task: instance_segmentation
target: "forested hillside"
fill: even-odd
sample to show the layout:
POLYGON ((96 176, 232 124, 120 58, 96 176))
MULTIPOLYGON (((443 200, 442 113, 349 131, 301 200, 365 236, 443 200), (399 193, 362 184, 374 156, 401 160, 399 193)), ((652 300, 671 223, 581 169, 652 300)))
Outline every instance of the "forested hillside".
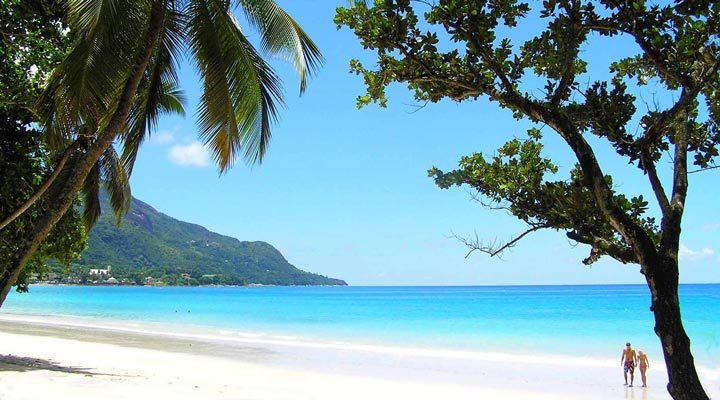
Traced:
POLYGON ((168 284, 262 284, 285 285, 346 285, 344 281, 302 271, 289 263, 278 250, 268 243, 260 241, 244 241, 212 232, 201 226, 177 220, 159 212, 144 202, 133 198, 130 210, 119 227, 115 223, 107 198, 104 194, 102 200, 104 213, 90 233, 88 248, 70 270, 76 275, 86 275, 90 269, 104 269, 111 265, 111 275, 119 280, 131 280, 138 283, 144 283, 148 276, 168 284))

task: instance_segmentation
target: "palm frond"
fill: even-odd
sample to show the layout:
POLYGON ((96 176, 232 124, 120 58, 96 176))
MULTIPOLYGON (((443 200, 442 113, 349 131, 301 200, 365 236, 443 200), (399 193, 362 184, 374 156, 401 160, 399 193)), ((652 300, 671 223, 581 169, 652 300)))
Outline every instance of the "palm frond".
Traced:
POLYGON ((276 103, 282 103, 281 82, 274 72, 262 59, 244 35, 239 25, 222 0, 190 0, 188 10, 189 20, 188 27, 189 45, 203 82, 203 92, 198 112, 198 119, 201 137, 210 148, 221 172, 226 171, 235 161, 239 152, 243 151, 243 157, 248 163, 260 162, 265 153, 271 134, 271 125, 277 114, 276 103))
POLYGON ((63 2, 66 6, 67 10, 68 22, 72 30, 77 34, 87 36, 93 36, 99 26, 102 30, 102 22, 111 21, 117 17, 119 4, 120 0, 67 0, 63 2))
POLYGON ((128 175, 132 174, 134 166, 140 147, 146 138, 150 138, 152 134, 156 129, 159 116, 173 114, 184 116, 186 111, 184 105, 186 101, 184 93, 175 84, 166 82, 160 85, 157 91, 150 91, 137 100, 130 112, 128 130, 121 133, 122 149, 121 161, 128 175))
POLYGON ((128 212, 131 202, 131 191, 128 177, 116 152, 113 147, 109 147, 90 171, 83 184, 82 190, 83 208, 83 222, 88 233, 95 224, 102 212, 100 197, 100 190, 106 190, 112 210, 115 216, 116 223, 120 224, 123 216, 128 212))
POLYGON ((166 14, 160 43, 142 82, 138 90, 138 94, 130 111, 128 129, 120 134, 123 145, 122 161, 129 176, 132 172, 139 148, 145 139, 150 136, 157 127, 157 123, 160 116, 166 114, 175 114, 184 115, 185 96, 178 86, 177 70, 185 33, 185 20, 181 13, 170 9, 166 14))
POLYGON ((294 19, 272 0, 235 0, 236 4, 241 7, 250 23, 257 28, 261 35, 262 50, 272 55, 278 55, 293 63, 300 77, 300 92, 304 93, 309 78, 319 67, 323 63, 323 58, 318 47, 294 19))
POLYGON ((55 69, 50 77, 46 89, 36 105, 36 112, 46 132, 50 136, 49 143, 58 143, 77 134, 77 128, 90 119, 97 125, 102 125, 105 118, 112 113, 122 86, 133 66, 140 44, 138 33, 147 29, 149 4, 147 0, 124 2, 116 0, 66 0, 68 19, 74 39, 71 49, 63 60, 55 69))
POLYGON ((172 83, 164 83, 160 91, 161 95, 158 100, 159 108, 163 114, 173 114, 181 116, 185 116, 185 105, 187 101, 184 91, 174 84, 172 83))
POLYGON ((116 219, 116 223, 119 225, 123 218, 130 208, 131 200, 131 190, 128 176, 124 168, 120 159, 112 146, 103 153, 97 164, 102 178, 104 186, 107 191, 110 204, 116 219))
MULTIPOLYGON (((78 40, 61 64, 55 68, 43 93, 39 98, 35 108, 40 121, 48 137, 48 143, 52 146, 56 145, 71 137, 77 133, 84 120, 96 120, 99 113, 106 109, 106 101, 101 94, 89 88, 87 76, 95 47, 91 41, 83 40, 78 40)), ((99 84, 107 86, 106 81, 99 84)), ((107 77, 99 77, 103 79, 107 77)))

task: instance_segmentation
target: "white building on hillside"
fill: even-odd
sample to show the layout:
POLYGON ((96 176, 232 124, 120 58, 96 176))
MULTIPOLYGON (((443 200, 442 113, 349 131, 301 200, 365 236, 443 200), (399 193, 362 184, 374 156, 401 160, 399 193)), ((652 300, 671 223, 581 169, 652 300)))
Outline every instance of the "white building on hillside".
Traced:
POLYGON ((105 276, 109 276, 111 272, 111 267, 109 264, 106 269, 90 269, 89 271, 89 275, 105 276))

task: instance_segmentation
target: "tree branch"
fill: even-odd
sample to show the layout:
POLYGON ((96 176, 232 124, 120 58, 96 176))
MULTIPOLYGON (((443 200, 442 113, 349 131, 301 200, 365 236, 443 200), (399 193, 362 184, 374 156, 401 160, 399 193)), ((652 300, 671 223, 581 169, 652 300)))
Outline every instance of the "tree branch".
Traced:
POLYGON ((53 171, 42 184, 27 200, 8 216, 0 222, 0 230, 1 230, 11 223, 39 200, 60 174, 69 158, 79 146, 79 141, 76 140, 67 148, 61 158, 55 166, 53 171))
POLYGON ((638 263, 638 259, 635 253, 631 248, 627 248, 603 238, 592 235, 588 233, 583 233, 576 231, 568 231, 566 234, 569 239, 592 246, 591 253, 587 258, 583 260, 583 264, 589 265, 597 261, 603 255, 607 255, 625 264, 632 263, 638 263))
POLYGON ((643 39, 643 33, 638 31, 638 26, 635 24, 632 29, 628 29, 617 26, 612 26, 591 24, 584 27, 594 31, 602 32, 623 33, 630 35, 645 53, 661 74, 671 78, 681 85, 685 87, 691 86, 691 81, 671 69, 664 63, 662 55, 657 52, 647 41, 643 39))
POLYGON ((491 210, 501 210, 506 212, 512 216, 512 211, 509 205, 504 205, 500 202, 495 202, 496 205, 490 202, 484 201, 482 197, 482 193, 478 190, 474 193, 469 193, 471 200, 478 202, 482 207, 491 210))
POLYGON ((670 212, 670 204, 665 191, 658 176, 655 164, 648 153, 643 149, 640 156, 643 169, 647 174, 652 188, 661 210, 664 217, 670 212))
POLYGON ((701 168, 696 170, 688 171, 688 174, 690 174, 708 171, 708 170, 712 170, 720 168, 720 165, 716 165, 714 166, 707 167, 705 168, 701 168))
POLYGON ((580 23, 580 14, 576 8, 578 6, 577 2, 572 2, 573 7, 566 7, 566 12, 568 13, 568 17, 572 20, 572 34, 567 36, 572 37, 572 44, 564 51, 565 55, 562 68, 563 71, 562 76, 555 91, 550 100, 550 104, 554 107, 558 105, 562 99, 570 84, 574 81, 575 75, 573 67, 579 50, 579 43, 577 39, 580 33, 576 29, 580 23), (572 51, 570 51, 570 47, 572 47, 572 51))
POLYGON ((660 115, 651 125, 646 128, 643 136, 635 141, 635 145, 642 149, 646 149, 648 150, 656 145, 665 129, 673 122, 680 112, 685 111, 690 104, 692 100, 696 98, 700 91, 700 87, 699 87, 688 90, 683 88, 679 99, 672 107, 660 113, 660 115))
POLYGON ((676 257, 679 244, 681 229, 681 222, 684 209, 685 200, 687 195, 688 181, 687 160, 689 128, 690 122, 688 112, 682 111, 675 122, 675 136, 673 186, 673 191, 670 206, 670 213, 662 219, 662 235, 660 243, 660 251, 671 257, 676 257))
MULTIPOLYGON (((608 184, 592 148, 566 115, 560 111, 551 109, 544 105, 527 99, 510 96, 506 94, 505 101, 513 104, 531 118, 545 123, 556 131, 566 142, 573 151, 583 172, 586 186, 594 196, 601 210, 615 230, 619 232, 639 253, 652 258, 656 252, 654 243, 646 231, 640 226, 615 203, 612 190, 608 184)), ((638 260, 643 268, 650 268, 653 264, 648 260, 638 260)))
POLYGON ((538 224, 533 226, 516 237, 505 243, 499 246, 496 246, 494 241, 492 244, 485 244, 481 243, 476 232, 475 235, 475 239, 472 240, 453 234, 452 237, 460 241, 471 250, 466 254, 465 258, 467 258, 475 251, 479 251, 487 254, 492 257, 497 256, 506 250, 515 246, 522 238, 531 233, 539 230, 551 227, 549 224, 538 224))
POLYGON ((449 15, 444 15, 447 25, 464 34, 468 43, 472 45, 475 50, 481 56, 482 60, 499 79, 504 90, 508 92, 516 92, 516 89, 504 71, 502 66, 496 59, 493 54, 489 54, 487 46, 483 46, 481 42, 475 34, 475 31, 469 32, 460 24, 458 20, 453 21, 449 15))
POLYGON ((673 211, 678 212, 682 214, 684 207, 685 200, 687 195, 688 181, 687 175, 688 173, 687 162, 689 127, 690 122, 687 112, 683 111, 678 117, 675 139, 673 190, 671 204, 673 211))

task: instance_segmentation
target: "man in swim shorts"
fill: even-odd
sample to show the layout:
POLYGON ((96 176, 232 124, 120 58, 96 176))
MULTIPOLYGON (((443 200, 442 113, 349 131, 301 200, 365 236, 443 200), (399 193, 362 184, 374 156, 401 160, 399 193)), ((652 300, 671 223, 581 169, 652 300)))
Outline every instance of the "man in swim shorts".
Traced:
POLYGON ((634 380, 634 371, 637 360, 636 352, 632 348, 630 343, 628 342, 622 352, 621 359, 621 366, 623 366, 624 372, 625 385, 628 385, 627 375, 630 374, 630 382, 629 386, 632 387, 634 380))

